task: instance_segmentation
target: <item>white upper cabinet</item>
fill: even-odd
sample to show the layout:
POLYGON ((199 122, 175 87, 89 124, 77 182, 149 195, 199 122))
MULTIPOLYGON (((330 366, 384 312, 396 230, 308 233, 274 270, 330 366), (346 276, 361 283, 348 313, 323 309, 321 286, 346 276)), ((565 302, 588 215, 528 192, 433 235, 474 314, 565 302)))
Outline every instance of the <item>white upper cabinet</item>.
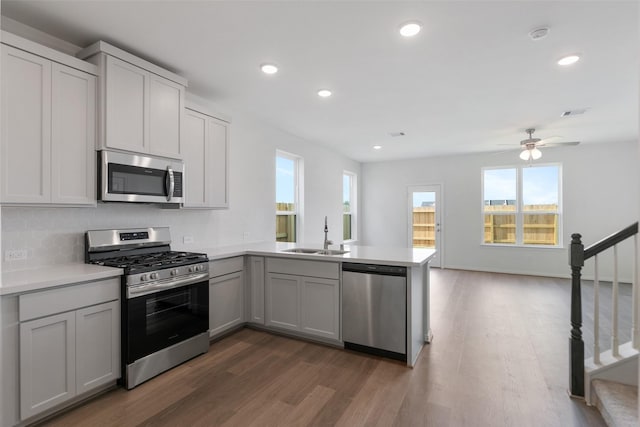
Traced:
POLYGON ((154 154, 170 157, 181 156, 182 152, 181 147, 180 129, 184 104, 184 87, 171 81, 152 74, 150 74, 149 85, 149 138, 151 150, 154 154))
POLYGON ((96 77, 87 70, 97 73, 97 69, 92 65, 29 42, 23 43, 21 38, 3 33, 3 43, 13 43, 21 49, 2 44, 2 65, 1 88, 2 110, 0 143, 2 168, 0 192, 0 202, 4 204, 20 204, 95 205, 95 163, 96 77), (74 67, 67 66, 47 58, 48 53, 57 60, 68 60, 74 67), (25 46, 37 51, 33 53, 25 51, 25 46))
POLYGON ((52 70, 52 129, 51 172, 52 202, 58 204, 93 204, 96 199, 96 162, 95 149, 96 127, 96 77, 54 62, 52 70))
POLYGON ((145 106, 149 101, 145 101, 148 92, 146 89, 148 73, 141 69, 111 56, 106 56, 106 71, 105 75, 106 91, 103 102, 106 107, 106 114, 104 143, 105 147, 142 152, 148 152, 148 145, 146 139, 145 123, 148 121, 145 106))
POLYGON ((191 109, 185 109, 183 125, 183 157, 185 164, 185 200, 183 206, 187 208, 228 208, 228 160, 229 138, 229 123, 191 109))
POLYGON ((2 45, 2 52, 2 202, 46 203, 50 201, 50 191, 49 180, 51 163, 50 159, 51 153, 51 61, 8 46, 2 45))
POLYGON ((183 158, 183 149, 181 141, 185 91, 187 80, 179 76, 109 44, 100 41, 79 52, 77 56, 97 65, 100 69, 102 81, 100 85, 101 97, 99 104, 99 147, 116 149, 179 159, 183 158))

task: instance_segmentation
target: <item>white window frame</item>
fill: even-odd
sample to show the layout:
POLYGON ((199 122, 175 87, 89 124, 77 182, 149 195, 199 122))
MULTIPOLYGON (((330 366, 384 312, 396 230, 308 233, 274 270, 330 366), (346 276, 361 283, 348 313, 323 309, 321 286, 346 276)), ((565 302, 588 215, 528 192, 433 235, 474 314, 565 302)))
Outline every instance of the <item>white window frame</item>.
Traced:
MULTIPOLYGON (((357 189, 357 179, 358 177, 356 173, 350 171, 344 170, 343 173, 343 182, 344 180, 344 176, 350 176, 350 184, 349 189, 350 193, 350 197, 349 201, 350 211, 348 212, 351 216, 351 239, 345 240, 344 243, 352 243, 357 241, 358 218, 357 189)), ((344 207, 344 193, 342 198, 343 202, 344 207)), ((347 213, 343 211, 343 216, 347 213)), ((344 237, 344 229, 342 235, 344 237)))
POLYGON ((563 197, 562 190, 563 186, 562 181, 563 174, 561 163, 554 162, 550 163, 538 163, 534 165, 508 165, 502 166, 482 167, 481 173, 481 245, 485 246, 494 247, 500 246, 505 247, 519 247, 549 249, 554 249, 563 248, 563 197), (516 169, 516 211, 512 212, 507 211, 493 213, 499 215, 516 215, 516 240, 515 244, 505 243, 486 243, 484 240, 484 233, 485 215, 484 206, 485 201, 484 192, 484 179, 486 170, 496 170, 500 169, 516 169), (558 207, 557 211, 523 211, 523 169, 530 167, 543 167, 545 166, 554 166, 558 168, 558 207), (524 244, 524 215, 533 213, 538 214, 558 214, 557 228, 558 227, 557 245, 524 244))
MULTIPOLYGON (((302 157, 282 150, 276 150, 276 155, 274 159, 274 164, 277 163, 277 158, 280 157, 294 161, 294 211, 282 211, 276 210, 276 216, 281 215, 296 215, 295 227, 296 231, 295 242, 299 244, 302 230, 303 218, 303 179, 304 163, 302 157)), ((277 188, 277 174, 274 183, 277 188)))

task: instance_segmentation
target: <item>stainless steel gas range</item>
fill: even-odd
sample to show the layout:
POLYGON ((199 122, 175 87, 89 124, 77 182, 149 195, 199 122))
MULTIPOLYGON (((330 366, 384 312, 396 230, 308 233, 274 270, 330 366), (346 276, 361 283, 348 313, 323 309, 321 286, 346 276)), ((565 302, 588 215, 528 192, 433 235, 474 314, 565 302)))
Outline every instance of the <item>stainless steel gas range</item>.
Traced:
POLYGON ((122 268, 124 272, 121 289, 122 311, 122 384, 129 389, 185 361, 208 351, 209 343, 208 329, 209 309, 208 282, 208 259, 206 254, 174 251, 170 249, 171 238, 168 227, 110 230, 91 230, 86 232, 86 263, 122 268))

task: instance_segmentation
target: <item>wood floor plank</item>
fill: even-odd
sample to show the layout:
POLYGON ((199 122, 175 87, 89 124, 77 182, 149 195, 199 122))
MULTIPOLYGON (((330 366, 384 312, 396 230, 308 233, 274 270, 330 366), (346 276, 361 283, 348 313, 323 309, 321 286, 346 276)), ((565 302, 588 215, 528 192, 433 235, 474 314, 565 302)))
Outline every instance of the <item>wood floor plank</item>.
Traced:
MULTIPOLYGON (((212 344, 208 353, 193 359, 129 391, 118 388, 42 424, 54 426, 242 426, 439 426, 483 426, 605 427, 604 422, 595 408, 567 397, 570 284, 568 280, 451 270, 433 269, 432 273, 431 316, 434 341, 421 352, 417 365, 411 369, 396 361, 289 338, 251 329, 243 329, 212 344)), ((621 330, 627 327, 629 314, 621 313, 621 330)), ((585 343, 589 331, 588 316, 585 316, 585 343)), ((621 292, 626 306, 627 290, 623 285, 621 292)), ((587 305, 594 297, 585 296, 587 305)), ((604 285, 602 300, 606 300, 604 285)))

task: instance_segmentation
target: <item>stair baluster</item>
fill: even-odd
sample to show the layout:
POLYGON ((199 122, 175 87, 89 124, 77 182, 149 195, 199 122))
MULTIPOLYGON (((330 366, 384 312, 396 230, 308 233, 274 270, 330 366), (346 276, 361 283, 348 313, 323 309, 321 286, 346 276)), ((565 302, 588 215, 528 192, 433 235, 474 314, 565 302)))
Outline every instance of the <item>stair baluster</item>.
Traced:
POLYGON ((640 350, 640 332, 638 323, 640 314, 640 293, 638 290, 638 268, 638 237, 636 233, 634 237, 633 277, 632 278, 632 329, 631 333, 632 341, 632 348, 640 350))
POLYGON ((613 245, 613 272, 612 295, 612 330, 611 343, 612 355, 616 358, 620 356, 619 349, 618 326, 619 310, 618 306, 619 294, 618 271, 618 256, 617 245, 613 245))
POLYGON ((600 364, 600 358, 599 335, 599 278, 598 259, 598 255, 594 255, 594 327, 593 360, 595 364, 600 364))

